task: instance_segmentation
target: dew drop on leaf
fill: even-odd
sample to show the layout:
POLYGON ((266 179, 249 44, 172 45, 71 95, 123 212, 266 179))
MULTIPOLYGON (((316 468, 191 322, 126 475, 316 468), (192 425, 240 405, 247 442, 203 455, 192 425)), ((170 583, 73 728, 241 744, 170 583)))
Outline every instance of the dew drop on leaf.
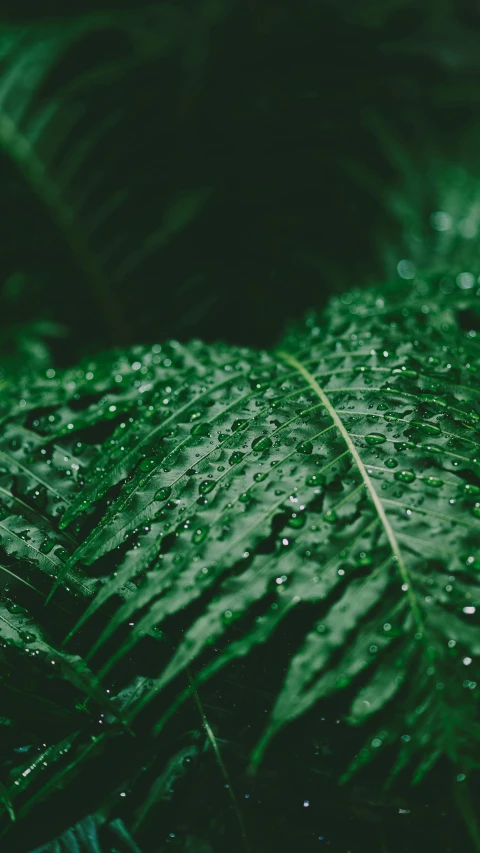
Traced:
POLYGON ((152 471, 155 467, 157 463, 156 459, 152 457, 148 457, 139 462, 138 469, 142 472, 146 473, 152 471))
POLYGON ((309 486, 314 487, 323 485, 325 483, 325 479, 324 475, 320 474, 314 474, 308 476, 305 481, 306 485, 309 486))
POLYGON ((167 487, 163 487, 157 491, 154 497, 154 500, 158 501, 162 501, 166 500, 170 497, 171 491, 172 491, 170 486, 165 486, 167 487))
POLYGON ((400 368, 394 368, 392 371, 392 375, 400 375, 406 378, 418 378, 418 372, 412 369, 400 368))
POLYGON ((408 483, 413 482, 416 478, 415 472, 408 470, 402 470, 395 472, 394 477, 397 481, 408 483))
POLYGON ((14 602, 10 602, 8 603, 7 603, 6 607, 9 612, 13 614, 22 614, 26 612, 24 608, 14 602))
POLYGON ((303 513, 293 513, 288 520, 288 524, 293 528, 300 528, 304 526, 306 521, 306 515, 303 513))
POLYGON ((32 633, 20 631, 19 636, 22 641, 27 644, 32 643, 37 639, 36 635, 32 633))
POLYGON ((207 535, 208 531, 208 527, 199 527, 193 532, 192 540, 194 544, 199 544, 204 541, 207 535))
POLYGON ((397 467, 398 465, 398 461, 391 457, 386 459, 384 463, 386 467, 391 469, 397 467))
POLYGON ((212 479, 213 480, 206 480, 202 481, 199 485, 199 490, 200 494, 204 495, 209 493, 214 489, 216 485, 216 481, 212 479))
POLYGON ((307 455, 312 453, 313 449, 313 445, 311 441, 305 441, 299 443, 296 448, 297 452, 307 455))
POLYGON ((373 565, 373 555, 367 552, 362 552, 356 557, 356 562, 357 566, 362 567, 367 567, 373 565))
POLYGON ((210 424, 206 423, 198 423, 191 429, 190 434, 193 436, 201 436, 208 437, 210 434, 210 424))
POLYGON ((267 436, 259 436, 253 440, 251 446, 253 451, 264 451, 269 449, 272 445, 271 439, 267 436))
POLYGON ((423 433, 427 435, 435 435, 441 433, 441 429, 437 426, 433 424, 425 422, 419 421, 411 421, 411 424, 419 429, 423 433))
POLYGON ((328 510, 324 515, 323 517, 326 522, 331 523, 335 523, 337 519, 337 515, 335 511, 333 510, 328 510))
POLYGON ((244 454, 243 453, 239 451, 235 451, 231 456, 229 460, 229 464, 232 465, 239 463, 243 458, 244 454))
POLYGON ((387 438, 383 434, 379 433, 370 433, 365 436, 365 440, 368 445, 373 446, 381 444, 386 442, 387 438))
POLYGON ((470 495, 476 495, 480 494, 480 486, 475 485, 471 484, 467 484, 463 485, 463 490, 465 494, 470 495))
POLYGON ((47 554, 51 551, 55 544, 55 542, 47 538, 45 538, 40 545, 40 550, 43 554, 47 554))

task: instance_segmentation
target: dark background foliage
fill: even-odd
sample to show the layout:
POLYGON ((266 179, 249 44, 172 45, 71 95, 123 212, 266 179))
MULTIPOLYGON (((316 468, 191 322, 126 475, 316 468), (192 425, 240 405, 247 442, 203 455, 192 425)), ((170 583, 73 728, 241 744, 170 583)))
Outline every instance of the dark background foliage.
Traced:
MULTIPOLYGON (((2 336, 7 351, 20 324, 30 337, 51 335, 38 322, 61 325, 49 340, 57 361, 65 362, 106 345, 158 340, 168 335, 269 346, 281 332, 287 319, 324 302, 329 293, 356 282, 386 275, 382 248, 388 238, 398 245, 402 222, 386 203, 386 189, 404 181, 396 154, 376 128, 379 119, 423 176, 426 157, 453 156, 475 110, 477 16, 469 4, 365 3, 299 2, 239 2, 224 0, 154 4, 76 2, 66 7, 50 2, 41 12, 26 3, 3 4, 4 38, 1 61, 3 131, 0 135, 4 233, 0 255, 2 336), (46 166, 40 177, 29 159, 26 143, 46 166), (12 118, 18 132, 15 140, 5 127, 12 118)), ((424 182, 418 203, 428 208, 428 181, 424 182)))
MULTIPOLYGON (((39 3, 5 0, 0 13, 0 180, 3 212, 0 245, 0 373, 24 369, 29 363, 62 365, 106 347, 159 341, 168 336, 268 346, 310 306, 321 307, 331 294, 349 286, 397 277, 400 258, 442 266, 443 254, 430 255, 430 214, 452 193, 475 204, 476 158, 480 84, 480 9, 473 3, 333 0, 197 0, 149 4, 127 0, 76 0, 39 3)), ((402 844, 415 835, 420 849, 455 850, 467 845, 456 817, 452 816, 439 769, 438 788, 418 792, 425 814, 401 823, 397 809, 378 792, 341 794, 330 803, 323 830, 303 803, 305 779, 325 798, 334 759, 351 750, 333 704, 325 713, 325 734, 312 719, 293 727, 277 749, 282 763, 254 783, 244 777, 244 759, 261 727, 265 692, 274 692, 281 673, 258 653, 259 686, 250 685, 246 700, 240 679, 210 684, 203 695, 225 741, 225 756, 259 839, 265 834, 265 849, 320 849, 328 838, 331 851, 344 850, 353 824, 361 851, 371 849, 379 825, 390 824, 402 844), (309 730, 308 750, 301 734, 309 730)), ((186 749, 191 768, 176 775, 175 798, 165 797, 158 850, 177 849, 174 828, 180 826, 192 853, 211 853, 206 838, 235 850, 230 839, 239 833, 212 753, 204 762, 198 716, 194 708, 178 719, 170 747, 157 759, 157 775, 173 752, 186 749)), ((18 830, 18 851, 43 843, 95 808, 103 779, 90 779, 90 795, 78 810, 66 798, 48 818, 43 838, 18 830)), ((115 775, 115 749, 128 764, 128 745, 121 751, 113 744, 111 771, 115 775)), ((458 273, 465 258, 459 246, 458 273)), ((148 789, 148 773, 139 791, 148 789)), ((148 826, 140 843, 148 843, 148 826)))

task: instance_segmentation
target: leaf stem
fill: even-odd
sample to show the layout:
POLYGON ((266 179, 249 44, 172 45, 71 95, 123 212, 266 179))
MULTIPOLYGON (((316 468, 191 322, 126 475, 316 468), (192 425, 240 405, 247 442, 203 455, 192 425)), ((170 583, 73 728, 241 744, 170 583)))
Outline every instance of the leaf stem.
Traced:
POLYGON ((404 582, 413 613, 420 633, 424 635, 424 626, 417 599, 412 587, 410 574, 404 561, 393 529, 387 516, 381 500, 377 492, 353 441, 337 412, 327 396, 318 383, 314 376, 308 371, 306 367, 293 356, 282 351, 277 354, 283 361, 298 371, 313 389, 323 404, 345 442, 350 453, 353 458, 365 484, 383 527, 391 548, 396 565, 404 582))

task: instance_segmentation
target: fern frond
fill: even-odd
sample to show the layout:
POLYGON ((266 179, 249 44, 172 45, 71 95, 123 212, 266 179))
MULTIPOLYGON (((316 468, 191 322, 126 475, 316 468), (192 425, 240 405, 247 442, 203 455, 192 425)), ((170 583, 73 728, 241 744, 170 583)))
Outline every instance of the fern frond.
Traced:
MULTIPOLYGON (((305 640, 294 653, 264 737, 254 756, 257 762, 273 733, 326 697, 356 685, 356 695, 344 712, 352 726, 378 720, 379 734, 371 738, 344 778, 390 743, 395 744, 397 768, 409 764, 417 782, 441 754, 469 769, 478 766, 475 676, 479 646, 476 610, 478 599, 476 543, 480 527, 480 442, 477 377, 480 356, 475 339, 460 330, 455 316, 473 296, 443 293, 435 281, 417 284, 395 298, 355 292, 334 302, 319 326, 311 317, 306 330, 286 339, 289 349, 296 340, 297 354, 273 356, 240 348, 167 345, 164 369, 152 376, 148 392, 136 390, 143 405, 132 407, 109 425, 109 435, 83 475, 84 484, 59 521, 64 532, 74 523, 81 524, 82 541, 60 571, 51 591, 65 582, 66 572, 94 565, 109 553, 119 553, 115 568, 67 636, 71 637, 116 596, 125 598, 94 643, 87 657, 103 652, 102 678, 147 635, 167 637, 176 650, 151 688, 128 712, 131 720, 192 662, 200 679, 269 638, 296 608, 305 611, 305 640), (171 619, 197 603, 202 607, 183 637, 170 637, 171 619), (221 646, 213 664, 208 663, 211 645, 221 646), (242 639, 234 639, 235 627, 240 627, 242 639), (134 624, 125 638, 122 626, 134 624)), ((151 368, 152 350, 145 350, 134 366, 139 373, 151 368)), ((86 427, 80 419, 71 429, 86 427)), ((47 428, 44 441, 54 440, 47 428)), ((56 441, 65 433, 61 424, 56 441)))

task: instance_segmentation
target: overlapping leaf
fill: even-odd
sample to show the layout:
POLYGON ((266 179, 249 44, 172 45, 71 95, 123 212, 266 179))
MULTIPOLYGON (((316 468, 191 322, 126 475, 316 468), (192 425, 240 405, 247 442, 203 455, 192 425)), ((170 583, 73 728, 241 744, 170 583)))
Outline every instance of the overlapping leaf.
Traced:
MULTIPOLYGON (((406 767, 416 782, 444 755, 466 773, 480 763, 480 734, 476 696, 480 647, 477 543, 480 530, 479 350, 474 335, 460 328, 457 317, 468 308, 473 318, 477 299, 459 286, 452 295, 432 280, 386 298, 375 292, 353 292, 332 303, 323 318, 310 317, 305 327, 289 334, 277 355, 219 345, 169 343, 136 350, 38 379, 38 396, 24 388, 2 425, 2 572, 15 586, 15 604, 32 591, 50 599, 45 617, 60 605, 70 614, 62 623, 90 668, 76 658, 65 658, 81 692, 101 696, 92 673, 112 679, 117 664, 137 653, 138 673, 142 672, 141 644, 146 634, 158 641, 158 672, 124 708, 130 724, 167 685, 193 666, 197 685, 260 644, 275 643, 275 633, 300 611, 305 634, 285 660, 286 675, 253 758, 258 763, 271 737, 290 720, 310 710, 328 696, 344 697, 344 719, 366 730, 365 746, 343 773, 343 780, 391 745, 391 778, 406 767), (91 635, 94 614, 99 633, 91 635)), ((90 748, 79 732, 79 757, 52 776, 52 791, 90 758, 90 748)), ((190 693, 180 681, 176 700, 159 713, 156 731, 190 693)))
MULTIPOLYGON (((479 765, 475 693, 479 639, 476 621, 480 491, 478 386, 478 349, 475 338, 457 328, 456 312, 465 305, 465 293, 445 294, 434 285, 421 284, 395 298, 353 293, 334 303, 320 325, 311 317, 306 330, 285 340, 288 351, 276 355, 217 347, 179 348, 173 371, 170 357, 152 380, 148 405, 134 406, 111 423, 111 434, 84 475, 85 485, 62 516, 61 528, 84 519, 86 535, 62 571, 94 564, 109 552, 117 554, 115 572, 99 590, 71 635, 116 594, 126 597, 91 650, 92 654, 128 622, 135 622, 127 638, 119 639, 102 667, 105 674, 148 633, 169 632, 169 618, 201 602, 202 607, 183 637, 169 639, 177 648, 149 693, 137 703, 132 716, 195 660, 199 679, 268 638, 295 607, 305 609, 305 642, 292 655, 284 686, 273 709, 267 739, 290 719, 314 706, 319 699, 354 684, 359 692, 344 714, 354 725, 378 718, 381 732, 367 743, 362 760, 369 760, 385 742, 398 743, 398 767, 411 760, 428 767, 439 754, 458 755, 467 767, 479 765), (207 661, 212 643, 221 646, 213 665, 207 661), (92 527, 87 520, 103 507, 101 519, 92 527)), ((152 351, 145 350, 135 365, 139 373, 151 364, 152 351)))

